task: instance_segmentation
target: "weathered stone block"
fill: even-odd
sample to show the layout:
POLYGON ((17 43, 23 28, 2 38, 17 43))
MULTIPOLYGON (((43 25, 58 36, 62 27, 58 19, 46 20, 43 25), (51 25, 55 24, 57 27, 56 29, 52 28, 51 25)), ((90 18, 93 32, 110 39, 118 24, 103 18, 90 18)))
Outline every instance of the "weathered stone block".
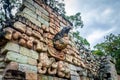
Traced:
POLYGON ((51 28, 55 29, 55 24, 51 22, 49 23, 50 27, 53 27, 51 28))
POLYGON ((25 63, 26 65, 27 61, 27 57, 15 52, 10 51, 8 52, 7 53, 6 60, 9 61, 13 61, 21 63, 25 63))
POLYGON ((70 74, 75 76, 79 76, 79 75, 76 71, 72 71, 71 69, 70 74))
POLYGON ((1 74, 0 76, 0 80, 2 80, 3 76, 1 74))
POLYGON ((20 44, 18 45, 25 46, 26 46, 27 41, 25 39, 21 38, 18 43, 20 44))
POLYGON ((67 24, 67 22, 63 17, 62 21, 66 26, 67 24))
POLYGON ((58 16, 58 18, 61 22, 62 21, 62 17, 60 16, 58 16))
POLYGON ((42 75, 42 80, 49 80, 48 77, 49 76, 42 75))
POLYGON ((42 18, 43 17, 38 16, 38 21, 39 21, 46 26, 49 27, 49 23, 42 18))
POLYGON ((84 69, 81 67, 76 66, 76 70, 78 71, 82 71, 84 69))
POLYGON ((5 68, 6 65, 5 62, 0 62, 0 68, 5 68))
POLYGON ((14 25, 14 27, 21 32, 25 33, 26 29, 26 25, 25 25, 22 23, 18 21, 19 22, 15 22, 14 25))
POLYGON ((36 46, 36 51, 40 52, 41 50, 42 52, 43 47, 43 43, 38 41, 37 45, 36 46))
POLYGON ((32 28, 27 27, 26 34, 30 36, 31 36, 32 32, 32 28))
POLYGON ((9 42, 1 49, 1 53, 5 53, 9 51, 12 51, 19 52, 19 45, 11 42, 9 42))
POLYGON ((48 76, 48 80, 54 80, 52 76, 48 76))
POLYGON ((54 79, 52 80, 58 80, 59 78, 58 77, 54 77, 54 79))
POLYGON ((50 21, 48 16, 47 16, 44 14, 41 15, 43 19, 49 22, 50 21))
POLYGON ((36 14, 39 16, 43 15, 42 14, 42 12, 38 9, 36 9, 36 14))
POLYGON ((48 46, 53 47, 54 47, 53 42, 53 41, 49 39, 48 42, 48 46))
POLYGON ((33 30, 32 33, 33 36, 39 39, 41 38, 41 34, 37 31, 33 30))
POLYGON ((4 60, 4 56, 0 56, 0 62, 3 62, 4 60))
POLYGON ((28 0, 26 1, 26 0, 23 0, 23 5, 35 12, 35 7, 31 4, 30 3, 32 3, 31 0, 28 0), (30 2, 30 3, 29 2, 30 2))
POLYGON ((60 22, 60 25, 61 27, 66 26, 64 23, 60 22))
POLYGON ((75 76, 71 76, 71 80, 81 80, 80 77, 75 76))
POLYGON ((51 8, 50 8, 47 4, 46 9, 49 13, 52 13, 53 9, 51 8))
POLYGON ((50 27, 49 29, 50 33, 54 35, 55 34, 53 28, 50 27))
POLYGON ((76 70, 76 66, 71 64, 69 66, 70 71, 71 70, 77 71, 76 70))
POLYGON ((27 72, 25 73, 26 75, 26 80, 38 80, 37 77, 37 73, 33 73, 27 72))
MULTIPOLYGON (((0 72, 1 73, 5 72, 4 71, 4 68, 2 69, 1 67, 0 72)), ((2 80, 1 78, 0 80, 2 80)), ((3 75, 3 74, 2 73, 2 75, 3 75)))
POLYGON ((81 76, 80 79, 81 80, 88 80, 90 79, 85 76, 81 76))
POLYGON ((41 27, 41 25, 40 21, 36 21, 38 20, 33 18, 32 17, 25 13, 20 13, 16 15, 20 15, 26 18, 39 27, 41 27))
POLYGON ((30 51, 30 57, 34 59, 38 59, 38 57, 39 53, 35 51, 31 50, 30 51))
POLYGON ((13 29, 9 27, 2 29, 6 32, 8 32, 4 35, 5 39, 10 40, 12 39, 12 37, 14 29, 13 29))
POLYGON ((49 13, 43 8, 36 3, 34 4, 35 8, 39 9, 41 12, 48 16, 49 16, 49 13))
POLYGON ((36 59, 28 58, 27 63, 28 61, 28 64, 36 66, 37 64, 37 60, 36 59))
POLYGON ((50 22, 54 23, 56 21, 52 18, 50 18, 50 22))
POLYGON ((55 25, 58 27, 60 27, 60 22, 55 21, 55 25))
POLYGON ((20 32, 16 31, 14 31, 13 35, 12 33, 12 37, 14 40, 18 40, 22 34, 20 32))
POLYGON ((35 66, 30 65, 26 64, 19 64, 19 68, 18 66, 19 69, 17 69, 23 72, 30 72, 37 73, 37 67, 35 66))
POLYGON ((20 54, 22 54, 22 55, 30 57, 30 53, 29 49, 28 49, 24 47, 20 46, 20 54))
POLYGON ((29 4, 35 5, 32 3, 34 3, 33 0, 23 0, 24 3, 25 1, 30 3, 29 4))
POLYGON ((5 71, 10 70, 18 70, 18 63, 16 62, 11 62, 6 66, 5 71))
POLYGON ((29 9, 30 8, 25 8, 23 11, 23 13, 25 13, 36 19, 37 19, 37 17, 36 13, 29 9))
POLYGON ((73 57, 71 55, 67 55, 66 53, 66 59, 65 57, 66 61, 67 61, 71 63, 72 63, 73 57))
POLYGON ((51 13, 55 16, 56 19, 58 16, 59 15, 55 12, 51 13))

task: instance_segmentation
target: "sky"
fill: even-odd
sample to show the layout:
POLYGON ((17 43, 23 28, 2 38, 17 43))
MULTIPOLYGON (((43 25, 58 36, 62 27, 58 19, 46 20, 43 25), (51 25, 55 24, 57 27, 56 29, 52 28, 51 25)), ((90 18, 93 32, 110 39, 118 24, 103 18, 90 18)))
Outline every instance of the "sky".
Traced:
POLYGON ((120 0, 65 0, 65 4, 66 4, 65 8, 67 13, 67 15, 72 15, 78 12, 82 13, 81 14, 84 26, 83 28, 79 29, 80 33, 82 37, 86 38, 91 45, 91 48, 98 43, 102 43, 100 42, 104 41, 104 36, 105 36, 111 33, 118 34, 120 34, 120 0))

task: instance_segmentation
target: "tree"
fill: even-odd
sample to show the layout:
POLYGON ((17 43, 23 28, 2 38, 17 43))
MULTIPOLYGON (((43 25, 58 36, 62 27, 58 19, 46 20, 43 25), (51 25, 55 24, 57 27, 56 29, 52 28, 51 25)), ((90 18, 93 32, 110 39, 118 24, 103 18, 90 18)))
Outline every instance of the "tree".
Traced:
POLYGON ((82 45, 89 46, 90 46, 89 42, 84 38, 80 36, 80 32, 76 31, 77 32, 73 32, 73 34, 72 34, 74 38, 74 40, 77 45, 78 43, 80 47, 82 45))
POLYGON ((52 8, 55 9, 53 10, 62 15, 63 15, 67 12, 65 12, 65 7, 64 0, 41 0, 44 2, 52 8))
POLYGON ((86 39, 81 36, 80 35, 79 29, 82 28, 83 28, 84 24, 83 26, 83 22, 81 18, 81 13, 77 12, 79 13, 74 14, 76 15, 66 16, 66 20, 67 18, 71 23, 72 21, 73 27, 73 31, 72 35, 77 46, 79 49, 82 45, 83 46, 87 48, 91 47, 90 46, 89 42, 86 40, 88 39, 86 39))
POLYGON ((105 41, 96 45, 96 46, 93 47, 96 49, 98 49, 96 50, 101 52, 96 52, 96 51, 92 53, 96 54, 100 54, 101 53, 103 55, 110 55, 114 58, 116 59, 116 68, 119 75, 120 73, 120 34, 116 35, 115 35, 111 33, 111 34, 106 36, 105 39, 105 41))
POLYGON ((83 21, 81 19, 81 13, 77 12, 79 13, 74 14, 76 15, 66 16, 66 17, 69 21, 73 23, 74 28, 78 28, 79 27, 83 28, 83 21))
POLYGON ((12 10, 13 10, 18 7, 20 6, 21 2, 21 0, 0 0, 0 29, 2 24, 4 21, 7 21, 13 18, 15 16, 12 14, 12 10))
MULTIPOLYGON (((0 6, 0 15, 2 17, 2 15, 3 15, 3 17, 6 17, 6 16, 4 16, 4 15, 9 14, 10 11, 10 14, 12 14, 11 10, 12 11, 12 9, 14 9, 14 8, 19 7, 20 3, 21 3, 21 0, 0 0, 0 4, 1 6, 0 6), (3 14, 5 14, 3 15, 3 14)), ((8 16, 7 16, 8 17, 8 16)))

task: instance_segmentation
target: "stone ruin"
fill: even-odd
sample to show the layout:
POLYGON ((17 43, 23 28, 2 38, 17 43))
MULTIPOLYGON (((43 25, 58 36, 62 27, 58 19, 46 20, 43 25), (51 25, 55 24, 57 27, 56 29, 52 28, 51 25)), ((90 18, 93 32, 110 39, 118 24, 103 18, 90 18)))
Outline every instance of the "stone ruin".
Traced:
POLYGON ((83 48, 82 48, 78 50, 76 46, 69 36, 64 36, 59 40, 53 43, 53 39, 56 34, 61 31, 61 29, 65 26, 72 26, 70 22, 56 12, 49 6, 43 3, 39 0, 23 0, 23 2, 19 10, 16 15, 16 17, 13 21, 12 25, 4 25, 3 30, 5 33, 1 39, 0 37, 0 80, 118 80, 117 78, 117 74, 115 68, 115 63, 110 56, 100 57, 93 55, 90 50, 83 48))

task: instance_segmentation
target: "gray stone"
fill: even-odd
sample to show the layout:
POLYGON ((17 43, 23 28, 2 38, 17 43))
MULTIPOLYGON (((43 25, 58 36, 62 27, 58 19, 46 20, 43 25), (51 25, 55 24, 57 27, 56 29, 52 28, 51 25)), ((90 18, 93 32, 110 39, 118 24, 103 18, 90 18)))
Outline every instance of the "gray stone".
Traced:
POLYGON ((71 64, 69 66, 70 69, 76 71, 76 66, 71 64))
POLYGON ((1 53, 5 53, 9 51, 12 51, 19 52, 19 45, 11 42, 9 42, 1 49, 1 53))
POLYGON ((38 17, 38 21, 39 21, 46 26, 49 27, 49 23, 39 16, 38 17))
POLYGON ((49 22, 49 17, 44 14, 42 14, 42 18, 48 22, 49 22))
POLYGON ((78 71, 82 71, 84 69, 80 67, 76 67, 77 72, 78 71))
POLYGON ((31 50, 30 51, 30 57, 34 59, 38 59, 39 55, 39 53, 35 51, 31 50))
POLYGON ((6 60, 9 61, 13 61, 21 63, 25 63, 26 65, 27 61, 27 57, 15 52, 10 51, 8 52, 7 53, 6 60))
POLYGON ((79 75, 83 76, 87 76, 87 71, 85 70, 81 70, 79 73, 79 75))
POLYGON ((66 26, 64 23, 60 22, 60 26, 62 27, 66 26))
POLYGON ((35 8, 38 9, 47 16, 49 16, 49 13, 43 8, 36 3, 34 3, 35 8))
POLYGON ((3 62, 4 60, 4 56, 0 56, 0 62, 3 62))
POLYGON ((42 75, 42 80, 49 80, 48 77, 49 76, 42 75))
POLYGON ((22 55, 30 57, 30 50, 24 47, 20 46, 20 54, 22 54, 22 55))
POLYGON ((71 79, 69 80, 80 80, 80 77, 76 76, 71 76, 71 79))
POLYGON ((3 80, 3 76, 1 74, 0 76, 0 80, 3 80))
POLYGON ((25 1, 30 3, 28 4, 34 5, 34 4, 33 0, 23 0, 24 3, 25 1))
POLYGON ((21 14, 16 14, 19 15, 24 16, 26 18, 36 25, 40 27, 41 27, 41 22, 34 18, 33 18, 27 14, 25 13, 19 13, 21 14))
POLYGON ((35 66, 30 65, 26 64, 19 64, 19 69, 17 69, 23 72, 32 72, 37 73, 37 67, 35 66))
POLYGON ((53 80, 53 77, 52 76, 48 76, 48 80, 53 80))
POLYGON ((5 62, 0 62, 0 68, 5 68, 6 65, 5 62))
POLYGON ((25 13, 36 19, 37 19, 37 14, 28 8, 24 8, 23 13, 25 13))
POLYGON ((72 71, 71 69, 70 74, 75 76, 79 76, 79 75, 76 71, 72 71))
POLYGON ((85 77, 87 76, 80 76, 80 80, 90 80, 85 77))
MULTIPOLYGON (((29 0, 26 1, 26 0, 23 0, 23 5, 25 5, 28 8, 35 12, 36 9, 35 8, 33 5, 29 3, 30 2, 29 0), (29 1, 28 3, 27 1, 29 1)), ((32 3, 32 2, 31 2, 32 3)))
POLYGON ((28 57, 27 64, 34 65, 32 66, 37 66, 37 61, 38 60, 34 59, 28 57))

